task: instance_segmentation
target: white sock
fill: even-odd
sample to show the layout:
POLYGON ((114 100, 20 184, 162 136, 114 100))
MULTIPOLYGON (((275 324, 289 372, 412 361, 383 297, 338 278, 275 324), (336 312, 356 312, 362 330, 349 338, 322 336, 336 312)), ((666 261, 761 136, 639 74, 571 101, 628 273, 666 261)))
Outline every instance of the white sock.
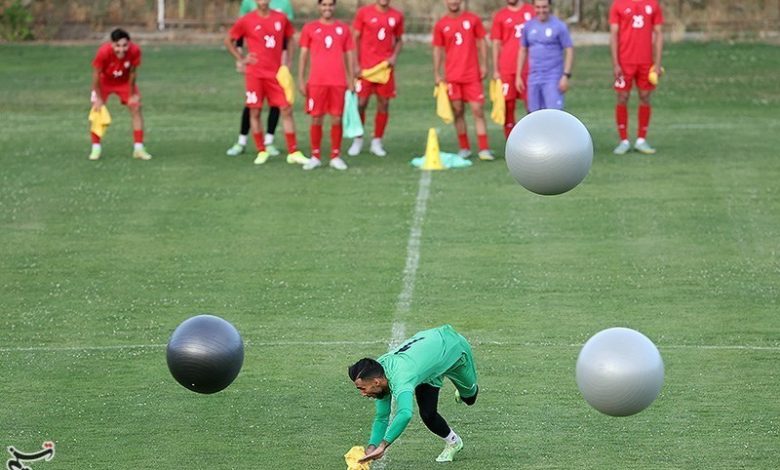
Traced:
POLYGON ((458 435, 451 429, 449 435, 445 438, 444 439, 447 444, 453 444, 457 443, 460 439, 458 435))
POLYGON ((238 137, 238 142, 237 140, 238 145, 244 146, 244 148, 247 144, 247 140, 248 136, 246 135, 240 134, 238 137))
POLYGON ((363 136, 357 136, 359 137, 355 137, 353 141, 354 142, 361 144, 362 144, 363 140, 363 136))
POLYGON ((144 144, 142 143, 134 143, 134 150, 140 150, 144 149, 144 144))
POLYGON ((381 138, 373 138, 372 140, 372 144, 380 144, 381 146, 382 140, 381 138))
POLYGON ((636 145, 637 145, 641 144, 645 142, 645 139, 643 138, 637 138, 636 141, 636 145))
POLYGON ((630 144, 629 140, 625 139, 623 141, 622 139, 620 143, 622 144, 625 143, 630 144))
POLYGON ((272 145, 274 141, 274 134, 272 134, 266 133, 264 137, 264 145, 272 145))
POLYGON ((93 143, 92 145, 92 149, 95 150, 100 150, 101 148, 101 144, 99 143, 93 143))

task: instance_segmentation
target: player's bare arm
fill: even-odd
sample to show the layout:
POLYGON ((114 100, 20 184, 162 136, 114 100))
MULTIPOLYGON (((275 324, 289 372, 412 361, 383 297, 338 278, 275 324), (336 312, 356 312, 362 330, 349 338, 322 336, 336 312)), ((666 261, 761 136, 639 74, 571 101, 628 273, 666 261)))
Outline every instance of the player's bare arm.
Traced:
POLYGON ((484 38, 478 40, 479 42, 479 60, 480 76, 480 80, 484 80, 487 76, 488 58, 488 47, 487 40, 484 38))
POLYGON ((230 36, 230 34, 227 34, 224 40, 224 44, 231 56, 233 56, 236 62, 236 66, 238 70, 243 70, 247 64, 251 64, 255 62, 254 56, 250 53, 245 56, 242 56, 242 53, 236 45, 234 40, 230 36))
POLYGON ((94 110, 99 110, 104 104, 101 98, 100 77, 100 72, 97 68, 93 70, 92 89, 93 94, 91 98, 92 102, 92 106, 94 110))
POLYGON ((354 50, 348 50, 345 54, 346 64, 347 82, 347 86, 349 91, 354 91, 355 85, 356 72, 358 69, 355 65, 356 59, 354 50))
POLYGON ((434 45, 433 52, 434 81, 436 85, 443 81, 441 77, 440 72, 442 61, 442 57, 443 51, 441 47, 435 46, 434 45))
POLYGON ((562 93, 566 93, 569 88, 569 78, 572 69, 574 57, 574 51, 572 47, 564 48, 564 63, 563 74, 559 81, 559 89, 562 93))
POLYGON ((516 73, 515 86, 518 91, 522 93, 525 87, 522 78, 522 64, 524 64, 528 52, 528 48, 520 46, 518 50, 518 57, 516 73))
POLYGON ((299 57, 298 69, 297 73, 298 77, 297 81, 299 90, 303 96, 306 96, 305 75, 306 68, 308 60, 309 48, 305 47, 301 47, 299 57))
POLYGON ((662 61, 663 41, 664 43, 662 28, 662 24, 654 25, 653 34, 653 49, 655 70, 659 76, 663 74, 662 61))
POLYGON ((623 75, 621 67, 619 61, 619 47, 618 43, 619 25, 615 24, 610 24, 610 48, 612 60, 614 78, 617 79, 623 75))
POLYGON ((501 41, 497 39, 492 39, 492 52, 493 74, 493 79, 498 80, 500 79, 499 64, 499 58, 501 46, 501 41))
POLYGON ((137 67, 130 68, 128 82, 132 93, 128 100, 128 106, 133 107, 137 106, 140 102, 140 96, 135 92, 137 89, 136 85, 137 73, 137 67))
POLYGON ((403 41, 401 36, 397 36, 395 40, 394 50, 392 55, 388 58, 388 62, 392 68, 396 65, 397 58, 401 51, 403 46, 403 41))

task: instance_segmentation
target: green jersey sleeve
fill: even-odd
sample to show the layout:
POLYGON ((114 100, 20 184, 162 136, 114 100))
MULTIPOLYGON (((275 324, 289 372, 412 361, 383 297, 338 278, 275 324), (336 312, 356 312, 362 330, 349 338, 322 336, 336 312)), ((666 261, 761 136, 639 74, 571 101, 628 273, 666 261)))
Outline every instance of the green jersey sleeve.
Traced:
POLYGON ((396 411, 392 423, 386 433, 384 439, 389 444, 393 443, 401 434, 405 430, 413 415, 413 392, 409 391, 403 391, 397 396, 396 403, 396 411))
POLYGON ((382 399, 376 400, 375 405, 376 412, 369 441, 369 445, 377 446, 382 441, 388 426, 391 409, 391 397, 388 396, 382 399))
POLYGON ((242 0, 239 11, 239 17, 241 17, 250 12, 256 10, 257 6, 256 2, 253 0, 242 0))

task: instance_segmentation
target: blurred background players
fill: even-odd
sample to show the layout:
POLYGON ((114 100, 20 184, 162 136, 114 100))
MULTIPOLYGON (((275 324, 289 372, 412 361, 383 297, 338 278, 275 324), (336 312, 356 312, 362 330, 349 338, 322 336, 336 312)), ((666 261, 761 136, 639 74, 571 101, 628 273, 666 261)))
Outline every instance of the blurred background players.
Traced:
POLYGON ((292 108, 281 85, 277 79, 277 74, 282 63, 283 45, 286 40, 288 47, 287 61, 292 56, 293 44, 292 38, 294 31, 292 25, 285 15, 269 8, 269 0, 256 0, 257 9, 241 17, 231 28, 224 42, 230 54, 235 58, 237 69, 245 68, 246 105, 249 109, 250 119, 250 126, 258 152, 254 164, 264 164, 270 155, 266 148, 260 120, 260 113, 264 99, 268 101, 269 105, 279 107, 282 117, 288 151, 287 162, 302 164, 308 161, 297 148, 292 108), (244 57, 236 46, 236 40, 244 38, 249 52, 244 57))
POLYGON ((311 159, 303 166, 303 170, 312 170, 321 166, 321 147, 323 118, 326 114, 330 116, 331 128, 330 136, 331 150, 329 166, 337 170, 347 170, 347 165, 340 156, 340 149, 343 135, 342 118, 346 90, 354 91, 354 45, 352 35, 347 24, 333 18, 336 0, 318 0, 320 18, 304 25, 300 35, 300 51, 298 71, 298 83, 300 90, 306 97, 306 110, 311 116, 310 138, 311 146, 311 159), (303 79, 310 60, 308 82, 303 79))
MULTIPOLYGON (((567 26, 555 16, 550 14, 551 0, 533 0, 536 17, 526 23, 518 57, 518 64, 523 63, 528 56, 530 73, 528 79, 526 91, 528 112, 532 112, 541 109, 564 109, 564 95, 568 91, 574 55, 573 46, 567 26)), ((517 78, 516 85, 517 91, 524 91, 524 82, 517 78)))
MULTIPOLYGON (((279 154, 278 149, 273 145, 275 130, 278 124, 280 113, 279 107, 271 106, 268 113, 264 141, 267 150, 271 156, 275 156, 279 154)), ((225 152, 230 156, 237 156, 244 152, 250 128, 249 112, 249 108, 245 106, 242 112, 240 131, 237 142, 225 152)), ((294 17, 294 10, 289 0, 271 0, 269 6, 271 10, 279 11, 284 14, 292 21, 294 17)), ((242 0, 239 12, 239 18, 250 12, 255 10, 257 6, 256 0, 242 0)), ((243 37, 236 42, 238 48, 243 48, 243 37)), ((283 49, 286 55, 287 47, 287 40, 285 39, 283 49)), ((287 59, 283 56, 282 63, 288 63, 287 59)), ((237 70, 242 74, 245 70, 237 70)))
MULTIPOLYGON (((495 13, 492 24, 491 31, 493 67, 493 78, 502 81, 502 91, 505 102, 505 113, 504 134, 507 138, 515 123, 516 100, 526 101, 525 92, 517 91, 516 82, 518 51, 524 25, 528 21, 534 16, 534 7, 520 0, 506 0, 506 6, 495 13)), ((528 63, 526 59, 521 68, 521 80, 527 85, 528 71, 528 63)))
POLYGON ((655 0, 614 0, 609 13, 610 33, 610 45, 615 82, 614 86, 617 96, 615 115, 620 141, 613 153, 620 155, 627 153, 631 148, 628 138, 628 113, 627 106, 632 86, 636 81, 639 97, 637 138, 633 149, 645 154, 653 154, 657 152, 645 140, 651 116, 650 96, 655 86, 649 79, 650 68, 654 66, 659 76, 663 72, 661 63, 663 44, 662 26, 664 18, 659 3, 655 0))
MULTIPOLYGON (((134 140, 133 157, 142 160, 149 160, 153 157, 144 148, 144 127, 141 106, 141 96, 136 83, 137 77, 137 70, 141 63, 141 48, 131 41, 128 33, 122 29, 114 29, 110 36, 111 41, 100 46, 92 62, 93 72, 91 102, 93 111, 99 111, 111 94, 116 94, 123 105, 126 105, 131 114, 134 140)), ((101 156, 101 137, 91 132, 92 149, 88 159, 97 161, 101 156)))
POLYGON ((446 81, 454 116, 454 123, 459 142, 459 157, 468 158, 471 154, 464 114, 464 102, 469 103, 474 118, 478 142, 480 160, 494 160, 495 158, 489 148, 486 123, 483 109, 484 97, 483 80, 486 76, 487 53, 486 32, 479 16, 461 9, 462 0, 444 0, 449 12, 435 24, 433 31, 433 59, 435 84, 446 81), (440 73, 443 62, 445 71, 444 78, 440 73))
MULTIPOLYGON (((359 68, 363 70, 371 69, 386 60, 390 67, 390 75, 387 83, 375 83, 365 78, 357 78, 356 90, 358 97, 358 108, 361 120, 365 125, 365 115, 370 96, 376 95, 377 106, 374 124, 374 132, 370 147, 371 153, 381 157, 387 156, 382 141, 389 116, 389 100, 396 96, 395 75, 393 69, 402 47, 402 37, 404 29, 404 17, 401 12, 389 6, 391 0, 376 0, 376 4, 363 6, 357 10, 353 23, 353 31, 359 68)), ((363 135, 354 139, 347 155, 354 156, 361 152, 363 143, 363 135)))

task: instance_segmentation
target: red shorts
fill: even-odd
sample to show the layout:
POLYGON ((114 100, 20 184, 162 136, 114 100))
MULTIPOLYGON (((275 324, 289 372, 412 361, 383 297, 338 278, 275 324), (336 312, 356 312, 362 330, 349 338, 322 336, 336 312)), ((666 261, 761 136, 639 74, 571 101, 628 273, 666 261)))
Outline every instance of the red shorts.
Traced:
POLYGON ((447 83, 448 91, 448 96, 451 101, 460 101, 484 103, 484 93, 483 86, 481 81, 473 81, 475 82, 461 83, 447 83))
POLYGON ((266 99, 271 107, 285 108, 290 106, 283 89, 276 78, 260 78, 246 74, 245 76, 246 96, 246 101, 245 103, 248 108, 262 108, 263 101, 266 99))
POLYGON ((391 69, 390 74, 390 78, 388 82, 384 84, 374 83, 361 78, 357 81, 356 90, 357 95, 361 98, 366 98, 373 94, 375 94, 381 97, 389 99, 396 97, 396 89, 393 70, 391 69))
POLYGON ((111 94, 116 94, 119 98, 122 105, 127 105, 130 97, 133 95, 139 95, 139 100, 138 104, 140 105, 140 93, 136 84, 131 90, 130 82, 117 84, 113 83, 108 83, 100 82, 101 100, 105 103, 111 94))
POLYGON ((623 91, 627 92, 631 90, 634 80, 640 90, 651 91, 657 87, 649 82, 648 75, 652 64, 647 64, 643 65, 637 64, 631 64, 629 65, 621 65, 623 75, 615 80, 614 85, 614 89, 617 91, 623 91))
POLYGON ((307 101, 306 110, 308 114, 317 117, 327 114, 334 116, 340 116, 343 114, 345 93, 348 87, 344 86, 313 85, 307 85, 307 101))
POLYGON ((501 75, 502 87, 502 91, 505 101, 516 100, 526 100, 526 90, 528 83, 528 73, 522 73, 523 81, 525 87, 522 93, 517 91, 515 82, 516 80, 516 74, 507 75, 503 74, 501 75))

